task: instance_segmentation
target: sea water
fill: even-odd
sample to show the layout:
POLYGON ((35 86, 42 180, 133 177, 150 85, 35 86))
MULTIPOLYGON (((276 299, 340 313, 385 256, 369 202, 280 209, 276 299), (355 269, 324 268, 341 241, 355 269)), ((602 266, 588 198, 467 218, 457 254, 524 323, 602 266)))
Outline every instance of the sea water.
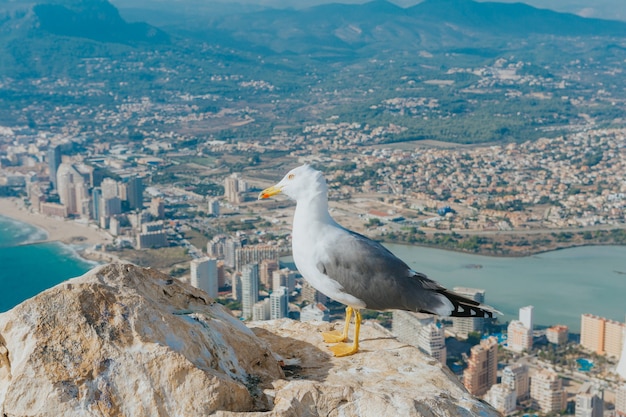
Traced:
POLYGON ((626 315, 626 246, 587 246, 553 251, 525 257, 489 257, 407 245, 387 244, 388 248, 415 270, 426 274, 448 288, 456 286, 485 289, 485 301, 505 314, 499 320, 506 321, 518 318, 519 307, 533 305, 534 323, 541 326, 560 324, 567 325, 571 331, 580 332, 581 314, 588 313, 623 322, 626 315))
POLYGON ((93 267, 94 263, 80 258, 72 247, 58 242, 37 243, 46 238, 46 232, 33 226, 0 216, 0 313, 7 310, 44 290, 73 277, 81 275, 93 267))

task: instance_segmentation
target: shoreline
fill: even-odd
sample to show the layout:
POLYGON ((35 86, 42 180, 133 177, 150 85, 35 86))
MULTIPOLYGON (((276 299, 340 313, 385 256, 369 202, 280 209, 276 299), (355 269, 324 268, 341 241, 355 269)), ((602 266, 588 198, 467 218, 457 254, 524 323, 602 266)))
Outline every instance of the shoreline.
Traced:
POLYGON ((486 252, 476 252, 444 247, 435 245, 420 244, 414 243, 409 243, 398 241, 382 240, 378 242, 384 245, 389 244, 411 247, 421 247, 430 249, 434 249, 451 252, 468 255, 481 256, 493 258, 525 258, 553 252, 584 247, 605 246, 621 247, 626 245, 622 245, 610 242, 608 243, 596 242, 581 244, 574 244, 567 246, 562 246, 551 248, 546 248, 531 252, 514 252, 506 254, 498 254, 486 252))
POLYGON ((523 252, 512 252, 504 254, 489 252, 477 252, 434 245, 414 243, 409 243, 401 241, 387 240, 376 240, 382 244, 392 244, 401 246, 416 247, 420 247, 440 250, 463 254, 497 258, 520 258, 531 257, 552 252, 583 247, 602 246, 614 246, 618 247, 625 246, 614 242, 593 242, 581 244, 575 244, 546 248, 542 248, 535 251, 523 252))
MULTIPOLYGON (((2 197, 0 201, 0 215, 14 220, 34 226, 44 231, 48 236, 44 239, 29 241, 21 244, 32 244, 48 242, 59 242, 69 245, 88 245, 92 247, 77 250, 81 258, 91 261, 122 261, 116 255, 94 250, 93 245, 105 245, 113 241, 112 236, 85 223, 54 217, 50 217, 31 211, 24 205, 23 201, 14 197, 2 197)), ((442 250, 464 254, 501 258, 519 258, 535 256, 544 253, 572 248, 588 246, 623 246, 618 243, 593 241, 585 242, 571 242, 567 244, 556 244, 550 247, 540 247, 535 250, 512 250, 507 253, 495 253, 491 251, 472 251, 426 243, 409 243, 401 240, 375 239, 383 244, 393 244, 414 247, 422 247, 442 250)), ((542 234, 539 230, 536 235, 542 234)))
POLYGON ((30 241, 23 244, 29 244, 47 242, 59 242, 70 245, 82 244, 91 246, 112 243, 112 237, 105 232, 96 229, 87 224, 83 224, 78 222, 59 218, 49 217, 31 211, 25 206, 21 200, 14 198, 0 198, 0 215, 13 220, 31 225, 43 230, 47 236, 44 240, 30 241))

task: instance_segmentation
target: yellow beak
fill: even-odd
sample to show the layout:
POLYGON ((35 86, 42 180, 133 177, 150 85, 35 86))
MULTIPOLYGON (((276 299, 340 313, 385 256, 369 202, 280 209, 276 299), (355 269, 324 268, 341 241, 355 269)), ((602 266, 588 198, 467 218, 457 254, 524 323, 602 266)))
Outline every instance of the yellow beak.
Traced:
POLYGON ((270 186, 272 187, 267 188, 262 191, 261 192, 258 197, 259 200, 269 198, 280 193, 282 189, 282 187, 270 186))

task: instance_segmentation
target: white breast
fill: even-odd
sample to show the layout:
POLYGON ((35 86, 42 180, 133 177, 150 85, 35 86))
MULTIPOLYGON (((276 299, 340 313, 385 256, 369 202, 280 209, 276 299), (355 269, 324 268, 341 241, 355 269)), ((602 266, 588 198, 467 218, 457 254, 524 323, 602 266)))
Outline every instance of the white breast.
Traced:
POLYGON ((323 243, 344 231, 331 224, 316 222, 311 222, 305 225, 297 225, 302 227, 297 227, 294 221, 294 228, 292 238, 292 246, 294 261, 298 269, 305 279, 317 290, 329 297, 337 301, 355 308, 365 308, 365 303, 361 300, 346 293, 341 285, 330 277, 322 273, 318 267, 318 263, 327 260, 327 248, 323 243))

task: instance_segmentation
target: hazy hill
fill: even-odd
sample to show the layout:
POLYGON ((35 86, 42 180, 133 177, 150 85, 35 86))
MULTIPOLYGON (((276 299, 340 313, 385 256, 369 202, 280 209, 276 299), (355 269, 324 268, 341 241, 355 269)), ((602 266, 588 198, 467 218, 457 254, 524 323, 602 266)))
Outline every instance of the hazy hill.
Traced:
MULTIPOLYGON (((14 62, 29 68, 29 58, 39 53, 48 54, 50 47, 60 53, 68 50, 70 56, 80 50, 82 54, 94 49, 102 50, 106 43, 125 45, 148 44, 164 44, 170 41, 169 33, 177 36, 264 54, 302 54, 315 58, 369 58, 383 51, 455 50, 471 48, 503 50, 510 42, 538 35, 577 37, 600 36, 626 37, 626 22, 582 18, 575 15, 539 9, 520 3, 481 3, 470 0, 426 0, 410 8, 403 8, 385 0, 377 0, 363 4, 326 4, 303 9, 264 9, 244 8, 242 13, 224 12, 223 8, 212 9, 209 4, 196 8, 177 2, 179 6, 175 12, 160 3, 145 12, 146 16, 163 23, 160 29, 143 22, 130 23, 123 19, 117 9, 106 0, 44 0, 40 2, 0 0, 0 39, 4 47, 5 63, 0 65, 0 70, 14 62)), ((134 19, 140 19, 142 11, 133 8, 134 19)))
POLYGON ((451 25, 484 33, 496 34, 504 36, 528 36, 532 34, 546 34, 562 36, 626 36, 626 22, 586 18, 571 14, 536 8, 523 3, 476 2, 472 0, 426 0, 421 3, 407 10, 414 17, 438 22, 445 25, 451 25))
POLYGON ((20 36, 43 37, 50 35, 57 35, 88 39, 106 42, 133 43, 137 42, 160 43, 169 41, 169 36, 163 31, 145 23, 127 23, 120 15, 117 9, 106 0, 44 0, 39 2, 27 1, 6 1, 0 1, 0 32, 6 36, 15 35, 17 30, 20 36))
POLYGON ((213 11, 208 3, 196 10, 187 8, 188 1, 172 2, 178 10, 152 8, 145 13, 153 24, 157 16, 163 24, 158 28, 142 22, 142 8, 135 9, 137 23, 132 23, 106 0, 0 0, 0 81, 11 76, 0 96, 0 108, 13 119, 24 116, 16 110, 35 102, 55 109, 58 104, 118 106, 121 100, 148 97, 161 104, 180 99, 181 93, 197 95, 198 107, 216 113, 222 108, 251 109, 255 123, 225 128, 217 123, 211 128, 228 130, 220 138, 239 138, 269 134, 277 124, 296 128, 304 123, 337 116, 341 120, 406 126, 406 136, 396 135, 392 140, 426 137, 465 142, 537 137, 547 130, 554 133, 560 126, 580 124, 588 120, 613 121, 623 117, 623 63, 626 58, 626 23, 586 18, 517 4, 452 0, 427 0, 406 9, 384 0, 355 5, 329 4, 300 9, 249 9, 245 12, 213 11), (426 106, 415 97, 433 98, 426 106))
POLYGON ((127 43, 140 42, 159 43, 166 42, 170 39, 164 32, 145 23, 128 23, 121 18, 117 9, 106 0, 90 0, 70 3, 52 4, 36 4, 33 9, 35 17, 38 21, 40 30, 56 35, 84 38, 105 42, 114 42, 127 43))
POLYGON ((114 56, 130 47, 141 47, 167 44, 171 41, 169 35, 162 30, 145 23, 127 23, 120 15, 117 9, 106 0, 44 0, 40 2, 0 0, 0 74, 15 76, 45 76, 67 74, 81 58, 103 56, 114 56))
MULTIPOLYGON (((626 22, 582 18, 576 15, 535 8, 521 3, 481 3, 470 0, 428 0, 409 8, 402 8, 384 0, 376 0, 362 5, 326 4, 301 10, 279 9, 269 9, 261 11, 208 16, 195 26, 185 25, 184 30, 194 32, 196 36, 203 35, 206 40, 216 37, 220 39, 232 39, 234 45, 242 47, 253 45, 265 47, 277 52, 313 53, 327 51, 350 53, 363 48, 405 49, 413 47, 441 49, 474 46, 482 47, 497 45, 515 38, 524 38, 534 35, 575 36, 626 36, 626 22)), ((171 26, 167 30, 176 31, 181 27, 171 26)))

